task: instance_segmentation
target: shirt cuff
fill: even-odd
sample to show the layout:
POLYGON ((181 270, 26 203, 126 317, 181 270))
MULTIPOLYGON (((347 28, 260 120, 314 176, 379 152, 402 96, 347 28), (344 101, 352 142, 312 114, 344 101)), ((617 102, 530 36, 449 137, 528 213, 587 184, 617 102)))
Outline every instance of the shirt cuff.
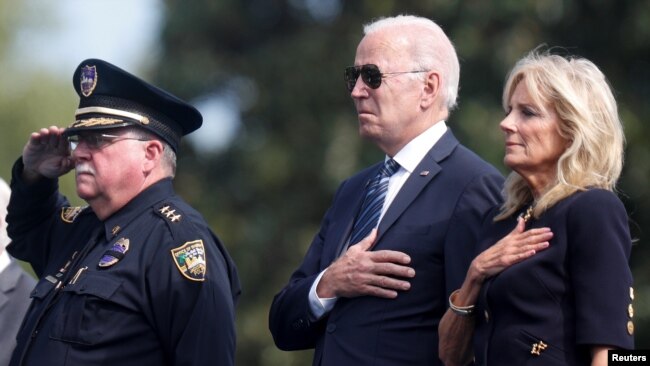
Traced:
POLYGON ((319 283, 321 278, 327 269, 324 269, 318 276, 315 280, 310 289, 309 296, 309 305, 311 313, 312 319, 310 320, 315 321, 321 319, 324 315, 331 311, 335 304, 338 298, 337 297, 327 298, 319 298, 316 292, 316 289, 319 283))

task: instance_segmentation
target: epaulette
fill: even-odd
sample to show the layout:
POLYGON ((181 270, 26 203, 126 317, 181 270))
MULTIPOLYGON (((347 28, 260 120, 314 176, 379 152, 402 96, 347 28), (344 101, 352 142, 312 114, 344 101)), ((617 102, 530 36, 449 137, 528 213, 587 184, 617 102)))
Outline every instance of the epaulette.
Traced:
MULTIPOLYGON (((181 245, 170 250, 171 257, 181 275, 185 278, 194 281, 204 281, 207 270, 206 252, 202 239, 197 239, 188 241, 182 240, 186 241, 181 245)), ((184 225, 179 224, 184 221, 183 214, 176 206, 168 202, 164 202, 154 206, 154 210, 158 216, 163 218, 170 230, 171 236, 180 238, 186 236, 181 233, 184 225)))
POLYGON ((69 207, 62 207, 61 209, 61 213, 60 217, 63 222, 68 223, 73 223, 81 213, 85 211, 89 206, 77 206, 73 207, 67 206, 69 207))

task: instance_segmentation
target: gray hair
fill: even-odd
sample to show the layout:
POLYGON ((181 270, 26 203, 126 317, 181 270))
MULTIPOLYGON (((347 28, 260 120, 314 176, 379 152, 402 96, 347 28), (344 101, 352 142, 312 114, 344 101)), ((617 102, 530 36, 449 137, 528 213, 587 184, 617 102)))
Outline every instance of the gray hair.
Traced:
POLYGON ((139 138, 159 141, 163 146, 163 153, 161 161, 163 167, 170 177, 173 178, 175 175, 177 164, 177 157, 175 152, 167 142, 154 133, 144 129, 136 127, 131 127, 126 130, 134 135, 139 138))
POLYGON ((427 18, 410 15, 400 15, 393 17, 381 18, 365 25, 363 29, 365 36, 386 28, 416 27, 421 29, 416 38, 409 40, 411 45, 410 55, 415 67, 422 70, 435 70, 439 72, 443 81, 442 93, 444 104, 449 112, 455 108, 457 101, 460 73, 459 61, 453 44, 439 25, 427 18))

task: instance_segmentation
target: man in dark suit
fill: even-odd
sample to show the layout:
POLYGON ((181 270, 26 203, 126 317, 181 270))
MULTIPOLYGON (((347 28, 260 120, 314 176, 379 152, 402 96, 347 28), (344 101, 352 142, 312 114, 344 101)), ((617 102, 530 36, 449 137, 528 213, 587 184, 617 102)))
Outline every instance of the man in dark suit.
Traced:
POLYGON ((0 179, 0 366, 5 366, 9 364, 10 357, 16 345, 16 336, 24 315, 28 308, 31 300, 29 295, 36 283, 35 279, 25 272, 15 260, 13 260, 5 250, 5 247, 10 241, 6 231, 7 224, 5 220, 10 196, 10 188, 4 180, 0 179))
POLYGON ((360 135, 376 144, 386 155, 385 162, 365 169, 342 183, 302 264, 293 274, 288 283, 275 297, 270 312, 269 326, 277 346, 284 351, 315 348, 314 365, 439 365, 437 325, 446 308, 449 293, 461 284, 468 266, 473 257, 479 229, 489 209, 500 202, 500 191, 503 181, 498 171, 459 143, 444 123, 456 103, 459 77, 459 63, 452 44, 438 25, 423 17, 399 16, 379 20, 364 27, 364 37, 358 46, 354 65, 345 70, 345 79, 357 111, 360 135))

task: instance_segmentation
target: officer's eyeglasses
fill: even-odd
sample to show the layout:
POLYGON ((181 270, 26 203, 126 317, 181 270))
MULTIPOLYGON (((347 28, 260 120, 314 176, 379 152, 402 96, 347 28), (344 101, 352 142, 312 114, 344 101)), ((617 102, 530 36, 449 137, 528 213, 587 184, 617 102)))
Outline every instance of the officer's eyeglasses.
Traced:
POLYGON ((387 75, 427 72, 429 70, 420 70, 397 72, 390 72, 382 73, 379 69, 377 65, 371 64, 367 64, 359 66, 351 66, 345 68, 344 77, 348 91, 352 92, 360 75, 364 83, 369 87, 373 89, 377 89, 381 86, 382 80, 387 75))
POLYGON ((126 140, 149 141, 149 139, 138 137, 128 137, 106 134, 85 134, 83 135, 74 135, 68 136, 68 140, 69 146, 71 152, 75 150, 80 143, 84 143, 87 148, 93 150, 98 150, 102 149, 111 144, 121 141, 126 140))

